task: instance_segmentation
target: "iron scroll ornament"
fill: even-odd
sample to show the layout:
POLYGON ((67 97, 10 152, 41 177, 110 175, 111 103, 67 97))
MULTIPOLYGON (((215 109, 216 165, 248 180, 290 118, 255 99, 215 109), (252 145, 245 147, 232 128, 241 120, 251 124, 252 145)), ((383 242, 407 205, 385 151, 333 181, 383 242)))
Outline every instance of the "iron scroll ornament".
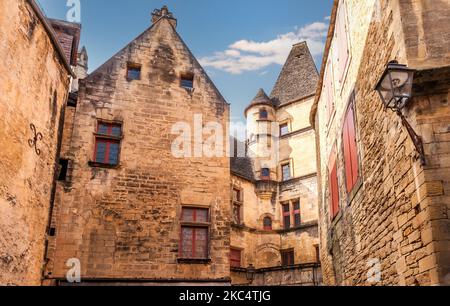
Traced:
POLYGON ((30 128, 33 134, 34 134, 33 138, 28 140, 28 142, 29 146, 33 148, 34 147, 36 153, 39 157, 41 154, 41 150, 37 148, 37 143, 38 141, 42 141, 43 137, 43 136, 39 131, 38 133, 34 124, 30 124, 30 128))

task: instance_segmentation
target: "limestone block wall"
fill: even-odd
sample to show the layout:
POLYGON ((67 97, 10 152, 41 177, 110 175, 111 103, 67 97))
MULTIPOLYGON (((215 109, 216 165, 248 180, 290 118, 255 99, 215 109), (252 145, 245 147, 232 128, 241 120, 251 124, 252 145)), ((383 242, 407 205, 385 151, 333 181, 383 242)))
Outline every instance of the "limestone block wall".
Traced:
POLYGON ((169 20, 163 18, 80 83, 79 100, 70 150, 70 156, 74 162, 70 188, 57 193, 57 215, 55 219, 56 236, 51 245, 50 262, 45 275, 50 279, 64 279, 67 270, 66 261, 71 258, 78 258, 81 263, 81 275, 83 279, 110 279, 119 280, 134 279, 152 281, 173 279, 185 282, 200 280, 229 282, 230 208, 230 196, 229 192, 230 172, 229 160, 224 151, 222 157, 197 157, 176 158, 171 151, 172 142, 180 135, 171 134, 173 125, 182 121, 194 130, 194 114, 203 115, 203 123, 214 122, 225 126, 229 119, 229 107, 175 31, 169 20), (179 261, 181 209, 183 205, 194 205, 210 209, 211 219, 209 242, 210 261, 189 263, 179 261), (119 167, 110 168, 98 168, 89 163, 93 159, 95 127, 99 119, 122 122, 123 130, 119 167), (141 65, 141 79, 131 81, 126 78, 129 62, 141 65), (180 87, 181 77, 187 73, 194 73, 194 92, 180 87))
MULTIPOLYGON (((449 179, 448 169, 446 131, 448 127, 448 87, 415 97, 404 112, 406 117, 418 134, 422 136, 425 144, 427 164, 423 167, 418 160, 418 155, 408 134, 397 115, 385 110, 374 88, 389 61, 394 59, 418 70, 449 65, 448 52, 443 46, 447 38, 440 36, 443 42, 437 43, 437 31, 428 21, 434 16, 441 20, 435 27, 446 26, 450 7, 437 0, 435 8, 430 1, 358 1, 346 0, 351 58, 343 84, 335 83, 333 95, 336 110, 330 122, 327 118, 325 96, 322 91, 315 122, 318 135, 319 181, 319 208, 321 251, 325 284, 362 285, 432 285, 448 283, 448 239, 448 197, 445 186, 449 179), (342 121, 349 97, 355 91, 357 143, 360 163, 362 186, 351 196, 346 193, 342 147, 342 121), (340 214, 331 222, 328 177, 328 165, 331 149, 336 143, 338 150, 338 173, 340 204, 340 214), (370 280, 375 269, 380 271, 380 280, 370 280), (430 50, 442 53, 438 56, 430 50)), ((334 57, 335 40, 332 39, 328 64, 336 65, 334 57)))
POLYGON ((26 0, 2 0, 0 4, 0 56, 2 63, 0 67, 0 147, 0 285, 40 285, 44 260, 44 253, 53 183, 57 162, 58 139, 61 132, 65 106, 69 85, 69 74, 62 62, 42 22, 26 0), (29 125, 34 124, 37 133, 41 133, 42 138, 37 141, 36 146, 41 155, 36 154, 34 146, 30 147, 29 140, 34 138, 34 134, 29 125))

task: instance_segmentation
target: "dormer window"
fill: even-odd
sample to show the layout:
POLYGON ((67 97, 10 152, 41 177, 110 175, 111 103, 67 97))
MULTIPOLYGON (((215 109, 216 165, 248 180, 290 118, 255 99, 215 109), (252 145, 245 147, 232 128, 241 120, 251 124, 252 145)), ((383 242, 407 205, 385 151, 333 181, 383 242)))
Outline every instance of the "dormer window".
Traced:
POLYGON ((267 120, 268 118, 268 111, 265 109, 261 109, 259 115, 260 120, 267 120))
POLYGON ((137 64, 129 63, 127 67, 127 80, 131 81, 132 80, 140 80, 141 78, 141 66, 137 64))
POLYGON ((181 76, 181 87, 182 87, 186 89, 192 91, 194 88, 194 75, 192 74, 185 74, 181 76))

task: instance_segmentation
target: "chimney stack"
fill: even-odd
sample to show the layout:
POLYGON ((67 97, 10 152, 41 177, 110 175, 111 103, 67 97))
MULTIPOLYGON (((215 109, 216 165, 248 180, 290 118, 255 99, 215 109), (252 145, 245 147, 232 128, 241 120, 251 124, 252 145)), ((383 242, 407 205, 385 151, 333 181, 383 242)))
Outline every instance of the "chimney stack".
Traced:
POLYGON ((174 27, 175 29, 177 26, 177 20, 169 10, 167 6, 164 6, 160 9, 155 9, 152 13, 152 24, 154 24, 159 20, 162 18, 165 18, 169 20, 169 21, 174 27))

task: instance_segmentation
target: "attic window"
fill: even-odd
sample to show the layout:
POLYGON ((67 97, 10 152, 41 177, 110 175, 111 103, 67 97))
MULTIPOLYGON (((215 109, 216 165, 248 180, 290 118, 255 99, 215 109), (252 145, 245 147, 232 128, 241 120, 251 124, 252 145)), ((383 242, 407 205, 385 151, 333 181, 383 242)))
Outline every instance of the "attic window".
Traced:
POLYGON ((186 88, 184 89, 190 90, 192 91, 194 87, 194 75, 192 74, 185 74, 181 76, 181 87, 186 88))
POLYGON ((127 80, 140 80, 141 78, 141 66, 137 64, 135 64, 129 63, 127 67, 127 80))

